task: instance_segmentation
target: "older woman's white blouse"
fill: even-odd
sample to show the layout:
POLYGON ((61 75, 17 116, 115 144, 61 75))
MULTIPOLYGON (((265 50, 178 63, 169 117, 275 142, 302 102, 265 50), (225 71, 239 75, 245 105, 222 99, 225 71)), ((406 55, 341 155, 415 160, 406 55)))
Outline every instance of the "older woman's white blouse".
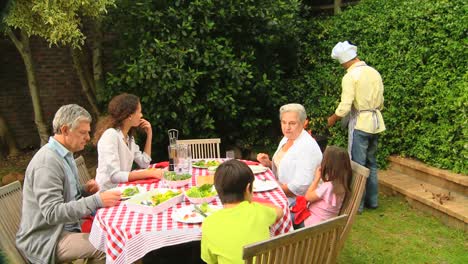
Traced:
POLYGON ((128 182, 128 177, 134 161, 141 168, 147 168, 151 161, 151 157, 144 152, 140 151, 139 147, 134 141, 133 137, 128 137, 129 146, 125 142, 123 133, 119 129, 109 128, 103 134, 97 143, 98 155, 98 166, 96 172, 96 180, 99 185, 101 190, 106 190, 114 187, 119 183, 124 182, 128 182))
MULTIPOLYGON (((316 141, 304 129, 299 136, 294 142, 293 144, 283 156, 279 165, 273 162, 273 171, 280 183, 286 184, 289 190, 296 195, 304 196, 314 177, 314 174, 316 169, 320 164, 322 160, 322 153, 316 141)), ((273 156, 273 160, 275 160, 275 156, 279 153, 284 144, 287 142, 287 138, 283 137, 279 144, 278 148, 273 156)), ((287 197, 290 204, 296 199, 293 197, 287 197)))

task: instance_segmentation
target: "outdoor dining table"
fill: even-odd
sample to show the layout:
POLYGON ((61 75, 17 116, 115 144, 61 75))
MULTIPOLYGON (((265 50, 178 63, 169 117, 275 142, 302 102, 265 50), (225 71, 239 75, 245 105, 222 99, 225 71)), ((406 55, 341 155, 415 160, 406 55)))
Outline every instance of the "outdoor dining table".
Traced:
MULTIPOLYGON (((184 198, 183 202, 179 203, 175 206, 157 214, 144 214, 129 210, 127 206, 122 203, 117 206, 97 210, 93 223, 89 238, 94 247, 106 253, 106 263, 131 263, 136 261, 152 251, 165 247, 201 240, 201 223, 184 223, 178 222, 172 219, 173 208, 179 208, 190 205, 190 202, 184 198)), ((294 230, 293 229, 287 199, 282 189, 279 187, 269 191, 259 192, 255 192, 254 197, 267 200, 282 208, 285 215, 270 227, 270 235, 274 236, 294 230)), ((148 190, 165 187, 163 181, 155 181, 148 184, 132 183, 126 183, 118 186, 141 186, 148 190)), ((200 168, 192 168, 192 183, 178 189, 184 190, 196 185, 196 175, 208 175, 208 170, 200 168)), ((255 174, 257 180, 276 180, 272 172, 269 169, 262 173, 255 174)), ((219 196, 211 204, 221 206, 219 196)))

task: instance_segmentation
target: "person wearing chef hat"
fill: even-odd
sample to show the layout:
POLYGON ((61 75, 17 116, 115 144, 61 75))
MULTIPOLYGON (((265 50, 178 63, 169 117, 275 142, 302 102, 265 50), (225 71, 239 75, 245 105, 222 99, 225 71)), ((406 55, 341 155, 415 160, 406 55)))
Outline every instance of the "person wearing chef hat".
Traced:
POLYGON ((331 127, 344 116, 348 127, 348 149, 352 160, 368 168, 370 172, 366 185, 365 193, 361 202, 359 212, 363 211, 364 207, 374 209, 378 207, 378 195, 377 162, 376 157, 379 134, 386 129, 381 112, 383 108, 384 100, 383 94, 384 88, 381 76, 378 71, 369 66, 358 58, 357 53, 357 47, 347 41, 336 43, 332 51, 331 57, 339 61, 346 71, 346 73, 342 80, 342 87, 341 100, 335 111, 328 119, 328 126, 331 127))

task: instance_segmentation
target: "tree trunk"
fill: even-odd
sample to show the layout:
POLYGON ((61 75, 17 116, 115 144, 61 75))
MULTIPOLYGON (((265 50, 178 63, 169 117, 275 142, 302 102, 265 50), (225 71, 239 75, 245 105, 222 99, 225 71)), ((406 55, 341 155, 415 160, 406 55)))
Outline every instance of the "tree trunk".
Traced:
POLYGON ((93 31, 92 50, 92 60, 93 72, 95 88, 95 95, 99 90, 101 93, 104 89, 103 67, 102 64, 102 43, 103 39, 102 26, 102 22, 98 19, 93 21, 94 26, 92 27, 94 32, 93 31))
POLYGON ((335 15, 341 13, 341 10, 342 0, 334 0, 334 13, 335 15))
POLYGON ((19 154, 19 150, 17 146, 16 142, 9 128, 5 119, 0 115, 0 138, 1 143, 5 145, 6 148, 7 146, 8 151, 7 155, 10 156, 16 156, 19 154))
POLYGON ((20 34, 21 38, 19 40, 10 28, 8 28, 7 33, 10 38, 13 42, 18 50, 22 58, 25 65, 27 76, 28 81, 28 85, 33 105, 34 115, 35 122, 41 142, 41 146, 45 145, 48 141, 49 134, 46 126, 43 120, 41 105, 40 103, 39 90, 36 83, 35 69, 33 61, 29 42, 29 38, 24 31, 20 30, 20 34))
POLYGON ((87 79, 87 75, 85 71, 86 67, 83 66, 82 54, 80 50, 73 48, 71 48, 71 54, 73 59, 73 63, 76 70, 78 76, 80 80, 82 89, 84 93, 85 94, 94 114, 97 118, 100 114, 100 112, 97 106, 95 96, 92 90, 93 85, 92 83, 93 81, 88 78, 87 79))

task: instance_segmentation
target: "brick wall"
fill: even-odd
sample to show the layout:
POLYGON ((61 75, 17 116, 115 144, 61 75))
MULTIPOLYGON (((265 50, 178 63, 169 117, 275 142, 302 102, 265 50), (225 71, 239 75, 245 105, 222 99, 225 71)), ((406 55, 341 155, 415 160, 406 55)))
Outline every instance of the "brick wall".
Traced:
MULTIPOLYGON (((25 69, 22 59, 13 43, 7 37, 0 37, 0 113, 5 118, 17 141, 19 147, 23 149, 28 148, 35 148, 39 146, 40 140, 35 126, 33 109, 27 81, 25 69)), ((53 117, 57 109, 62 105, 72 103, 76 103, 90 110, 90 108, 82 91, 79 80, 75 72, 70 54, 67 48, 49 47, 46 42, 37 38, 31 38, 31 44, 32 54, 36 69, 36 76, 41 102, 44 121, 51 131, 51 125, 53 117)))

